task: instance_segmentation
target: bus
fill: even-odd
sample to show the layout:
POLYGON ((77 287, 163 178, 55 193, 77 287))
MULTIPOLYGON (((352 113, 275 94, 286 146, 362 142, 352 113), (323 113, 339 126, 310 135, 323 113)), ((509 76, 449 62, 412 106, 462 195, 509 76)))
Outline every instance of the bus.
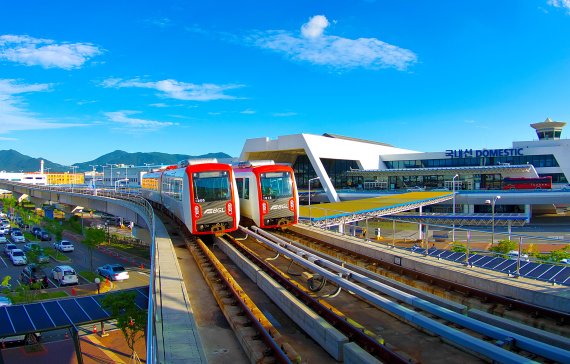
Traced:
POLYGON ((503 183, 502 190, 525 189, 552 189, 552 176, 546 176, 544 177, 529 178, 521 177, 508 177, 503 179, 503 183))

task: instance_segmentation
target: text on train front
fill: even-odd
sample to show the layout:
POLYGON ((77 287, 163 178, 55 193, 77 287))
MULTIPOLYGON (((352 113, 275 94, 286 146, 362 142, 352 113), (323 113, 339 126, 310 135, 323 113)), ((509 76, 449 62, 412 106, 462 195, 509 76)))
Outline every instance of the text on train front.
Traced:
POLYGON ((260 174, 260 183, 262 196, 261 209, 262 217, 264 221, 265 225, 274 225, 285 221, 289 223, 293 223, 295 219, 295 201, 293 195, 293 187, 292 176, 290 172, 268 172, 260 174))
POLYGON ((231 184, 229 171, 208 171, 206 172, 196 172, 192 174, 193 209, 192 210, 196 231, 200 232, 213 231, 222 231, 233 227, 235 214, 235 210, 232 201, 231 184))

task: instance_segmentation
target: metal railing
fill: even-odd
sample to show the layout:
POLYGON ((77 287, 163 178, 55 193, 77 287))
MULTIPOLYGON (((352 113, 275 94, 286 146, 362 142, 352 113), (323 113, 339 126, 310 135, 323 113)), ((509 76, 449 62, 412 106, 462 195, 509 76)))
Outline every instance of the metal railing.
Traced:
POLYGON ((23 183, 4 181, 0 181, 0 187, 17 187, 30 190, 57 192, 74 195, 81 195, 96 198, 104 198, 117 199, 129 202, 134 205, 132 210, 139 214, 145 222, 150 230, 151 242, 151 250, 150 255, 151 261, 149 285, 149 294, 146 337, 147 339, 147 351, 146 355, 148 363, 156 363, 160 361, 156 354, 165 350, 156 350, 159 343, 163 345, 163 340, 157 337, 157 321, 162 323, 159 304, 156 299, 160 294, 160 265, 158 259, 156 245, 156 219, 153 208, 147 200, 141 197, 139 189, 120 189, 116 191, 113 189, 97 189, 80 187, 54 186, 48 186, 32 185, 23 183))

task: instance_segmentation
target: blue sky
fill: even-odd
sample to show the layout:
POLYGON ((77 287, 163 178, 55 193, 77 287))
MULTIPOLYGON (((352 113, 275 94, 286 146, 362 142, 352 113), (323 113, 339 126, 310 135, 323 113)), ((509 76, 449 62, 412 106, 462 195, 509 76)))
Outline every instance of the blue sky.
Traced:
POLYGON ((448 149, 510 147, 512 140, 532 140, 537 137, 528 125, 548 118, 570 122, 570 0, 438 1, 403 0, 395 1, 306 1, 101 1, 93 2, 20 0, 0 3, 0 149, 15 149, 25 154, 63 164, 87 161, 114 150, 177 153, 196 155, 219 151, 238 156, 246 139, 302 133, 321 134, 325 132, 389 143, 399 147, 422 151, 440 151, 448 149))

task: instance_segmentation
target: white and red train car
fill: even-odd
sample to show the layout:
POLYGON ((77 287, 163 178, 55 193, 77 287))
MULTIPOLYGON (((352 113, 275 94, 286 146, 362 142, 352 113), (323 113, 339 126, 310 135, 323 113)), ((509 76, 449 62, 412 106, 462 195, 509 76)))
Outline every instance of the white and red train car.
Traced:
POLYGON ((239 196, 241 217, 245 220, 249 220, 261 228, 283 228, 298 223, 299 204, 298 193, 293 170, 290 166, 276 164, 272 161, 253 161, 249 162, 240 162, 239 166, 234 166, 234 172, 239 196))
POLYGON ((156 206, 166 211, 180 220, 192 234, 200 235, 217 234, 234 231, 238 228, 240 216, 239 202, 236 184, 232 167, 228 164, 219 163, 215 160, 205 160, 188 160, 161 170, 143 174, 141 182, 141 194, 156 206))

